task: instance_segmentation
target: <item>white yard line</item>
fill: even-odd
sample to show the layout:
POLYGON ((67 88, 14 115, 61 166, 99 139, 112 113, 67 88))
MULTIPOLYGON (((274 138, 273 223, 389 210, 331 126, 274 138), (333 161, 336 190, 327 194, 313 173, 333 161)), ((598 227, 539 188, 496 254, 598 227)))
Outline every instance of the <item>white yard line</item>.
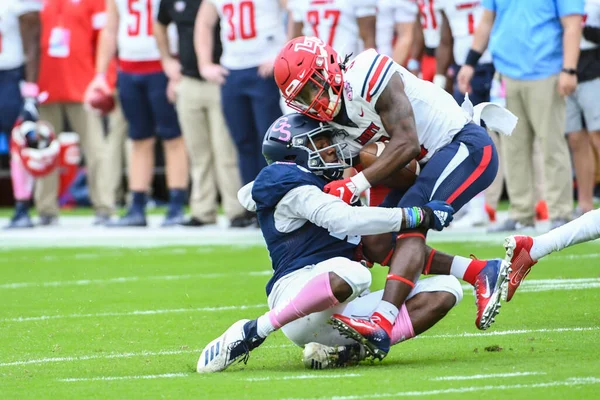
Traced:
MULTIPOLYGON (((594 289, 600 287, 600 278, 581 278, 579 279, 551 279, 529 280, 523 281, 519 288, 519 293, 564 290, 575 290, 594 289)), ((473 286, 468 284, 463 284, 462 287, 466 294, 473 294, 473 286)))
POLYGON ((30 317, 5 318, 0 320, 0 322, 22 322, 48 320, 54 319, 77 318, 102 317, 129 316, 151 315, 173 313, 198 312, 212 312, 238 310, 242 310, 267 307, 267 304, 258 304, 254 305, 231 306, 213 307, 191 308, 148 310, 139 310, 127 312, 112 312, 88 314, 76 314, 54 315, 46 315, 30 317))
MULTIPOLYGON (((111 359, 126 358, 142 356, 154 356, 171 355, 200 352, 201 350, 190 349, 192 350, 185 350, 148 351, 120 353, 84 355, 67 357, 44 358, 38 359, 10 361, 0 362, 0 367, 4 367, 33 364, 41 364, 65 362, 75 362, 96 359, 111 359)), ((538 333, 553 333, 576 332, 587 332, 600 330, 600 327, 575 327, 573 328, 566 328, 544 329, 495 331, 491 332, 473 333, 446 334, 440 335, 418 336, 414 339, 464 338, 471 337, 499 336, 538 333)), ((266 345, 261 347, 268 348, 299 348, 298 346, 290 343, 278 345, 266 345)))
MULTIPOLYGON (((503 385, 492 385, 482 386, 462 387, 436 390, 412 391, 389 393, 371 393, 358 395, 326 397, 327 399, 336 400, 356 400, 368 398, 386 398, 420 396, 431 396, 443 394, 455 394, 486 391, 514 390, 517 389, 529 389, 564 386, 568 387, 600 384, 600 378, 594 377, 573 377, 560 381, 555 381, 527 384, 503 385)), ((295 398, 286 400, 300 400, 325 399, 324 396, 319 398, 295 398)))
POLYGON ((246 381, 253 382, 267 381, 278 380, 296 380, 319 379, 330 379, 343 378, 358 377, 362 376, 361 374, 351 373, 346 374, 327 374, 297 375, 292 375, 276 377, 253 378, 249 378, 245 379, 246 381))
POLYGON ((120 277, 104 279, 87 279, 64 281, 30 282, 21 282, 0 284, 0 289, 12 289, 50 287, 73 286, 106 285, 105 284, 125 283, 143 281, 169 281, 193 279, 209 279, 230 277, 237 276, 256 276, 260 277, 272 275, 272 271, 266 270, 262 271, 256 271, 237 273, 216 273, 194 274, 171 275, 153 276, 140 276, 120 277))
POLYGON ((58 381, 65 382, 71 382, 94 381, 106 381, 125 380, 148 379, 173 378, 190 376, 190 373, 166 373, 168 374, 150 375, 126 376, 98 377, 90 378, 72 378, 58 379, 58 381))
POLYGON ((428 379, 431 381, 449 381, 470 380, 489 379, 494 378, 513 377, 517 377, 537 375, 545 375, 545 372, 516 372, 512 373, 507 373, 485 374, 481 374, 466 376, 445 376, 428 379))

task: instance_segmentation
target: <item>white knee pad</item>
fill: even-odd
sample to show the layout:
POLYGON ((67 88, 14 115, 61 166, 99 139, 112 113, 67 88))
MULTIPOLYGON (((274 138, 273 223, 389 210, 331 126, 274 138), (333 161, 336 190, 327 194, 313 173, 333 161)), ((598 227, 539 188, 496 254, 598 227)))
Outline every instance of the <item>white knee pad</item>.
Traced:
POLYGON ((463 297, 463 291, 459 280, 453 276, 447 275, 438 275, 430 278, 419 280, 411 293, 410 297, 422 292, 437 292, 442 291, 450 293, 455 296, 456 299, 455 306, 459 304, 463 297))
POLYGON ((347 302, 353 300, 370 287, 372 281, 372 277, 370 271, 360 263, 344 258, 339 257, 330 261, 335 261, 336 267, 330 271, 333 272, 346 281, 352 287, 352 295, 345 301, 347 302))

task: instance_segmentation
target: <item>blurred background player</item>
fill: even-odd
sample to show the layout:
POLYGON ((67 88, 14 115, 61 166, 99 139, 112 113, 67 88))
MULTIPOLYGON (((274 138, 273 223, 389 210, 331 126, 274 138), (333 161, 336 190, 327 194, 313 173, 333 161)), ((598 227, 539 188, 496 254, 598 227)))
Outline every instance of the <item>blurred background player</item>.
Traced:
POLYGON ((566 98, 566 133, 572 157, 577 185, 577 195, 578 205, 574 213, 578 216, 593 209, 593 199, 595 180, 595 153, 600 154, 600 101, 598 97, 600 90, 600 55, 599 38, 589 34, 593 29, 600 29, 600 0, 585 0, 585 10, 583 35, 580 45, 581 50, 577 67, 577 74, 578 82, 576 90, 566 98))
POLYGON ((169 191, 169 206, 161 226, 172 226, 183 222, 184 215, 183 208, 187 196, 188 176, 188 161, 174 106, 167 100, 167 90, 168 80, 162 68, 160 54, 153 33, 153 23, 158 13, 160 0, 108 0, 106 25, 101 34, 98 48, 96 64, 96 75, 89 84, 86 95, 88 99, 96 90, 108 95, 113 95, 107 83, 106 76, 110 61, 118 51, 119 67, 117 86, 122 109, 129 126, 129 136, 132 141, 129 169, 129 188, 132 194, 131 204, 126 214, 110 226, 147 226, 145 211, 148 194, 152 180, 154 168, 155 135, 161 137, 165 154, 166 178, 169 191))
MULTIPOLYGON (((200 76, 194 45, 194 25, 201 1, 197 0, 162 0, 157 20, 154 27, 154 32, 161 55, 164 70, 170 81, 170 85, 175 85, 177 113, 191 164, 191 187, 190 206, 191 218, 183 223, 184 226, 197 227, 216 223, 218 203, 216 198, 220 195, 223 208, 233 227, 242 227, 252 224, 255 220, 246 216, 246 211, 237 200, 237 192, 241 186, 236 150, 226 125, 221 106, 220 86, 213 82, 208 82, 200 76), (176 25, 178 32, 179 59, 174 58, 169 50, 167 27, 172 22, 176 25)), ((220 36, 214 35, 213 62, 217 62, 221 54, 220 36)))
POLYGON ((370 48, 376 48, 376 26, 377 0, 329 0, 325 1, 315 0, 289 0, 288 6, 292 19, 289 39, 304 35, 318 37, 326 43, 337 49, 342 56, 349 55, 356 56, 360 51, 370 48))
MULTIPOLYGON (((40 14, 42 30, 41 37, 40 69, 38 83, 41 92, 48 92, 48 99, 40 105, 40 119, 47 121, 53 126, 57 135, 68 130, 76 132, 79 137, 85 160, 90 199, 96 215, 93 224, 103 225, 108 222, 114 207, 114 199, 107 173, 106 163, 110 161, 107 154, 103 123, 100 116, 87 110, 84 106, 84 94, 87 85, 94 75, 95 54, 98 35, 105 22, 105 3, 100 0, 81 0, 76 2, 59 0, 46 0, 40 14)), ((57 223, 58 217, 59 169, 56 169, 48 175, 36 180, 35 202, 40 218, 40 225, 49 225, 57 223)))
POLYGON ((436 0, 417 0, 417 4, 419 9, 419 14, 416 19, 414 38, 414 42, 411 51, 411 58, 407 64, 407 69, 424 80, 433 81, 436 71, 436 60, 435 53, 440 41, 440 34, 441 17, 439 9, 436 9, 435 4, 436 0))
POLYGON ((266 164, 262 152, 262 138, 272 122, 282 115, 279 91, 273 79, 273 62, 278 51, 285 41, 285 31, 283 13, 286 5, 277 0, 250 1, 246 0, 204 0, 200 7, 195 26, 194 39, 200 74, 208 81, 221 85, 221 100, 226 122, 237 149, 239 169, 243 185, 252 181, 266 164), (220 59, 220 64, 213 62, 214 33, 216 24, 219 23, 223 53, 220 59))
POLYGON ((506 83, 506 96, 507 108, 515 113, 519 120, 513 135, 501 139, 507 189, 510 201, 510 218, 497 227, 496 231, 511 231, 533 227, 535 214, 533 147, 535 138, 540 138, 544 160, 544 173, 546 188, 546 195, 552 228, 562 225, 570 219, 573 211, 572 170, 568 145, 564 136, 565 116, 565 98, 576 89, 577 81, 576 71, 582 27, 583 0, 535 0, 519 3, 500 0, 483 0, 484 12, 476 29, 472 46, 458 75, 459 91, 471 91, 471 81, 478 61, 489 44, 496 69, 501 73, 506 83), (516 19, 522 22, 515 24, 516 19))
POLYGON ((376 39, 377 49, 379 53, 392 57, 394 61, 404 66, 406 66, 413 41, 416 17, 418 14, 418 8, 415 1, 409 0, 378 0, 377 5, 376 28, 376 39))
MULTIPOLYGON (((17 0, 0 2, 0 132, 11 133, 19 116, 21 121, 37 121, 38 117, 37 104, 37 98, 39 91, 37 84, 39 65, 40 33, 40 19, 39 12, 42 6, 41 0, 17 0)), ((11 228, 33 227, 28 211, 33 191, 33 179, 22 164, 20 157, 11 155, 10 167, 14 198, 16 202, 15 211, 7 227, 11 228)))

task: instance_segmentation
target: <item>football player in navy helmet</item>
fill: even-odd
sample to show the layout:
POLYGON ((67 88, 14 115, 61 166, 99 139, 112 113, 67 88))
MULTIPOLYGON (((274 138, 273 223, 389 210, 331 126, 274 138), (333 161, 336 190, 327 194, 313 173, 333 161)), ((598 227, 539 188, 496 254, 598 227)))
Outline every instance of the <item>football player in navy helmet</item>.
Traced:
MULTIPOLYGON (((244 186, 238 194, 239 201, 249 210, 256 212, 272 263, 273 275, 266 287, 269 311, 255 320, 239 320, 219 337, 208 344, 202 352, 196 370, 201 373, 221 371, 236 361, 247 361, 250 351, 259 346, 270 333, 281 328, 286 336, 297 345, 304 346, 311 342, 318 342, 318 347, 308 346, 307 365, 317 369, 359 361, 368 355, 362 346, 343 336, 327 322, 334 312, 350 316, 369 316, 381 299, 382 291, 368 294, 371 278, 370 271, 353 257, 363 235, 382 234, 420 227, 441 230, 452 221, 453 208, 441 201, 431 202, 424 207, 392 208, 350 206, 340 199, 322 192, 328 181, 341 178, 346 167, 343 145, 334 143, 333 137, 346 133, 301 114, 293 113, 279 118, 271 126, 264 137, 263 154, 269 165, 260 172, 255 181, 244 186), (329 346, 345 345, 343 352, 328 352, 329 346), (317 361, 312 357, 317 353, 325 355, 317 361)), ((462 298, 462 289, 457 279, 451 276, 438 276, 418 283, 399 315, 395 331, 387 346, 414 336, 434 325, 462 298)))

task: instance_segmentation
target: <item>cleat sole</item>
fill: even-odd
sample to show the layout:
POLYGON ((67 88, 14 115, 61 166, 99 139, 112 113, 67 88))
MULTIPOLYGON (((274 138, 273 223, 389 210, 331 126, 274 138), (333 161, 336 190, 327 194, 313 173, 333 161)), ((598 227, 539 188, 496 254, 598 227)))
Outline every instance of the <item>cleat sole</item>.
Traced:
POLYGON ((367 353, 370 356, 377 359, 382 360, 388 354, 383 352, 375 346, 358 332, 353 328, 347 325, 341 321, 332 318, 328 322, 345 337, 356 341, 364 346, 367 353))
POLYGON ((496 283, 494 294, 483 312, 478 328, 485 331, 495 320, 495 316, 499 314, 499 310, 501 306, 500 301, 503 295, 508 289, 508 278, 510 271, 511 273, 510 263, 505 260, 502 263, 501 269, 498 280, 496 283))

